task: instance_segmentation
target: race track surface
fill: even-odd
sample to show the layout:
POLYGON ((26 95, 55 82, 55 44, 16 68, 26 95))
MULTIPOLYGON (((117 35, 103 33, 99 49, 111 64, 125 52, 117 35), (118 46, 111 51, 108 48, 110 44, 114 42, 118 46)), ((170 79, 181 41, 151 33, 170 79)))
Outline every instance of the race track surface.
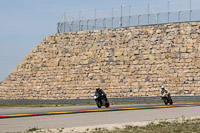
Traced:
POLYGON ((173 105, 141 105, 116 105, 109 108, 105 108, 99 109, 95 106, 89 106, 67 107, 51 107, 29 108, 0 108, 0 132, 15 132, 20 131, 22 132, 30 128, 36 127, 41 128, 47 129, 68 128, 75 127, 92 126, 106 124, 124 123, 131 122, 152 121, 157 120, 161 120, 174 118, 189 117, 196 117, 200 116, 200 104, 177 104, 173 105))

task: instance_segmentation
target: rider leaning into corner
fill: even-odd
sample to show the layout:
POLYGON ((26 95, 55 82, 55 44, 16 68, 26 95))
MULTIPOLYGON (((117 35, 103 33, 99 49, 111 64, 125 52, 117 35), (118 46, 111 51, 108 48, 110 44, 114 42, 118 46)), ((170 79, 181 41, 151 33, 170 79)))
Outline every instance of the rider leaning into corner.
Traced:
POLYGON ((160 93, 162 96, 165 91, 170 99, 171 97, 169 91, 166 89, 165 88, 163 84, 161 87, 160 93))
POLYGON ((101 97, 105 98, 106 103, 107 101, 107 99, 106 94, 103 90, 98 87, 97 86, 95 93, 95 97, 103 96, 101 97))

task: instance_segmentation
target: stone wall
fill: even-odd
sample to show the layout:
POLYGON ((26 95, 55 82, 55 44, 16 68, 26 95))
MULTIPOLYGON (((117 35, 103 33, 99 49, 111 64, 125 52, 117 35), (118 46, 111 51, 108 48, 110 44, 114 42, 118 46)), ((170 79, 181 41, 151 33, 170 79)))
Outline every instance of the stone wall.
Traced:
POLYGON ((0 99, 88 99, 93 97, 96 85, 105 90, 109 98, 123 97, 146 96, 159 96, 160 85, 164 84, 173 96, 195 96, 200 94, 200 22, 192 22, 190 23, 181 23, 135 27, 89 31, 84 31, 59 34, 51 34, 32 50, 10 75, 0 84, 0 99))

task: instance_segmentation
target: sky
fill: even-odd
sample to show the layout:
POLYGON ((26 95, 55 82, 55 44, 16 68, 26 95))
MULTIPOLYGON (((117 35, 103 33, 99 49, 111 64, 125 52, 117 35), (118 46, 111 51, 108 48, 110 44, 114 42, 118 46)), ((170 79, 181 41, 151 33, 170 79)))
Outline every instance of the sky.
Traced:
MULTIPOLYGON (((189 0, 0 0, 0 82, 4 80, 16 67, 29 54, 36 45, 40 44, 41 41, 50 34, 54 34, 57 33, 57 23, 62 20, 64 13, 68 14, 67 15, 67 19, 72 20, 78 20, 79 16, 83 19, 93 18, 95 9, 96 9, 96 18, 111 17, 112 7, 114 10, 114 16, 120 16, 120 8, 123 4, 123 13, 128 15, 129 7, 131 5, 131 15, 141 14, 145 14, 147 12, 147 8, 148 2, 151 6, 150 13, 161 12, 167 12, 168 8, 168 1, 170 2, 170 11, 189 10, 189 0)), ((198 6, 200 5, 200 0, 192 0, 192 9, 200 9, 198 6)))

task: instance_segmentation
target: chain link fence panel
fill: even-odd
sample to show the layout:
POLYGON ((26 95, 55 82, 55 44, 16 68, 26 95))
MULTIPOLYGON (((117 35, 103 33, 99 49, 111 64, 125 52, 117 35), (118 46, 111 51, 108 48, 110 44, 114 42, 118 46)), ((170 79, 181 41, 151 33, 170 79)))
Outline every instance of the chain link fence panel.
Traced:
POLYGON ((105 18, 92 19, 76 21, 66 22, 59 22, 57 25, 57 32, 59 33, 72 32, 88 30, 103 29, 108 29, 124 27, 136 26, 151 25, 156 24, 173 23, 178 22, 182 22, 199 21, 200 19, 200 10, 187 10, 187 11, 167 12, 161 13, 147 14, 128 16, 115 17, 105 18))

